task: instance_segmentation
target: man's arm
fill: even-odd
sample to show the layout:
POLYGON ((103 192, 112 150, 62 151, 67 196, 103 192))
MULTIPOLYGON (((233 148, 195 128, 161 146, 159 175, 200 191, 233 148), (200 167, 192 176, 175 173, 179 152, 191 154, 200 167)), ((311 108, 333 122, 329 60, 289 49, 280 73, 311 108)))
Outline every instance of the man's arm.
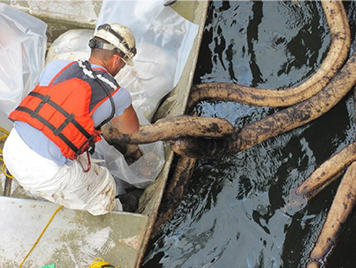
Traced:
POLYGON ((139 127, 139 123, 137 115, 131 104, 129 107, 125 109, 122 115, 112 118, 110 122, 111 122, 114 127, 118 129, 121 133, 126 134, 132 134, 138 131, 139 127))

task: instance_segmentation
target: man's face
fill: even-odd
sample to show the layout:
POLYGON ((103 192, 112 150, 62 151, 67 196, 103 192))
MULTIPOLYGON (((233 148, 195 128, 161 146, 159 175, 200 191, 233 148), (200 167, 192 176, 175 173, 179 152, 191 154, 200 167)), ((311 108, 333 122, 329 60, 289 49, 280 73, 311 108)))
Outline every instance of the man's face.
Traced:
POLYGON ((119 72, 121 69, 125 67, 126 63, 121 56, 117 55, 115 55, 114 54, 113 59, 112 69, 110 73, 114 76, 116 76, 119 72))

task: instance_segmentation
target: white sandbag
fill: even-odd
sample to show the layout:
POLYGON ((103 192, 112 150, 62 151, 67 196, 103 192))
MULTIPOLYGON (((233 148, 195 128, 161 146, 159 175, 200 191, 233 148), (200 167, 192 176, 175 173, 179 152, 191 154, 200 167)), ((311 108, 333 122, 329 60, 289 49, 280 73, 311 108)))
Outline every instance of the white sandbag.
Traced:
POLYGON ((92 36, 95 30, 85 29, 73 29, 67 31, 59 36, 51 45, 48 51, 46 59, 46 63, 47 63, 53 60, 71 60, 84 59, 88 59, 90 55, 90 49, 88 43, 92 36))
POLYGON ((12 124, 7 118, 10 112, 17 107, 20 102, 33 88, 38 82, 40 74, 44 65, 44 59, 47 39, 46 34, 47 25, 40 20, 28 14, 0 2, 0 95, 0 125, 10 131, 12 124))

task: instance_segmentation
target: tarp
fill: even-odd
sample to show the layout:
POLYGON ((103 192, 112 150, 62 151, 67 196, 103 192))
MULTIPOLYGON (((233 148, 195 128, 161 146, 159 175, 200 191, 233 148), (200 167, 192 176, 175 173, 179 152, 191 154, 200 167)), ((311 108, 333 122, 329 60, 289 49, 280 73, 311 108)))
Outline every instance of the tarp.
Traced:
MULTIPOLYGON (((133 31, 136 40, 137 54, 134 59, 135 65, 124 67, 116 77, 120 85, 128 89, 133 97, 133 105, 137 112, 138 110, 149 122, 163 97, 173 89, 178 82, 180 78, 190 52, 199 27, 195 24, 187 20, 174 11, 171 7, 165 7, 162 0, 115 1, 104 0, 98 17, 97 26, 106 23, 113 22, 117 22, 127 26, 133 31)), ((94 32, 90 30, 77 29, 70 30, 59 37, 55 40, 49 50, 46 62, 56 59, 67 59, 88 58, 90 53, 89 47, 87 45, 94 32)))
POLYGON ((44 59, 46 50, 47 40, 46 34, 47 24, 27 14, 0 2, 0 95, 0 126, 9 130, 12 128, 12 124, 7 118, 9 114, 32 89, 38 82, 39 76, 44 64, 44 59))
POLYGON ((162 98, 173 89, 178 82, 180 78, 198 31, 199 26, 187 20, 176 12, 169 6, 164 6, 164 1, 160 0, 117 1, 104 0, 98 17, 97 26, 106 23, 113 22, 117 22, 127 26, 133 31, 137 44, 137 49, 138 53, 134 59, 135 66, 126 66, 116 77, 120 84, 131 92, 134 102, 134 106, 139 108, 143 115, 150 121, 162 98))

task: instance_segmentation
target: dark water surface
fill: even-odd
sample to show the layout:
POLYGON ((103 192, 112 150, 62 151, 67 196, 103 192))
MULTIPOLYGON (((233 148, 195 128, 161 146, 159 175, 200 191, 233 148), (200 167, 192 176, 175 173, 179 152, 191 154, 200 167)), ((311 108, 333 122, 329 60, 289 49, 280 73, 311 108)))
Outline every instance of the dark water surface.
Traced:
MULTIPOLYGON (((309 253, 326 217, 340 180, 335 181, 308 203, 293 209, 286 209, 291 193, 322 163, 333 154, 355 140, 356 129, 354 123, 354 102, 351 91, 340 103, 324 116, 306 125, 232 156, 212 161, 198 161, 183 201, 171 221, 167 223, 162 234, 149 244, 143 267, 215 267, 219 268, 242 267, 304 267, 309 253)), ((209 13, 194 83, 219 82, 232 82, 260 88, 280 88, 294 86, 304 81, 319 68, 329 48, 330 38, 325 17, 320 3, 300 1, 300 6, 288 1, 247 2, 243 1, 215 1, 210 3, 209 13)), ((203 103, 198 105, 197 110, 201 116, 215 116, 227 119, 237 127, 260 119, 278 110, 229 102, 203 103)), ((326 267, 356 267, 356 221, 354 214, 345 227, 337 247, 326 267)), ((344 2, 354 35, 356 10, 354 2, 344 2)))

